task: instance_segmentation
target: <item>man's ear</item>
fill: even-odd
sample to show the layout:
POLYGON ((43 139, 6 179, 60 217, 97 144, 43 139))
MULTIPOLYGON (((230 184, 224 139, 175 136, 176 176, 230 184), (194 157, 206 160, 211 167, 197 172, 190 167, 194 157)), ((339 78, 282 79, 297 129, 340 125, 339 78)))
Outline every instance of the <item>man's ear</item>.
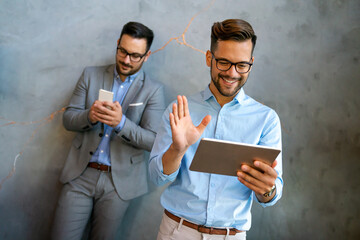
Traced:
POLYGON ((206 63, 208 67, 211 67, 212 53, 208 50, 206 53, 206 63))
POLYGON ((149 56, 151 55, 151 51, 149 50, 144 57, 144 62, 146 62, 147 61, 149 56))
MULTIPOLYGON (((253 55, 250 61, 252 64, 254 64, 254 57, 253 55)), ((252 66, 254 66, 252 65, 249 72, 252 70, 252 66)))

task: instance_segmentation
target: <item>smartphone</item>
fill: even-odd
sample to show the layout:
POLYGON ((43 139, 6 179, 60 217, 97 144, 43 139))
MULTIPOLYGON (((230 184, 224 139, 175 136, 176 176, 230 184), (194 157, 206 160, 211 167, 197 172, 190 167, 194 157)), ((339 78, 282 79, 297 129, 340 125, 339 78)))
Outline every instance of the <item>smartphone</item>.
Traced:
MULTIPOLYGON (((103 89, 100 89, 99 92, 99 96, 98 100, 100 101, 104 101, 113 102, 113 92, 108 91, 103 89)), ((107 108, 111 110, 111 107, 107 106, 107 108)))
POLYGON ((113 92, 108 91, 103 89, 100 89, 99 92, 99 96, 98 100, 100 101, 104 101, 113 102, 113 92))

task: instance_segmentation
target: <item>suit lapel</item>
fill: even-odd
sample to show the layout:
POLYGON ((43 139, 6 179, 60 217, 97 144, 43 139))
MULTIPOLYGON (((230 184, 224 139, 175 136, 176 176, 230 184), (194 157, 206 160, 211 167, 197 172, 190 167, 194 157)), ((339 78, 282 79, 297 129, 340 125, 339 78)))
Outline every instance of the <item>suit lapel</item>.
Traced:
MULTIPOLYGON (((109 65, 105 70, 103 74, 103 81, 102 86, 101 88, 108 91, 112 91, 114 78, 114 71, 115 65, 109 65)), ((101 123, 101 133, 104 133, 104 125, 105 124, 101 123)))
POLYGON ((111 65, 107 67, 104 73, 103 80, 103 89, 108 91, 112 91, 113 84, 114 78, 114 71, 115 65, 111 65))
POLYGON ((144 73, 141 69, 140 71, 141 71, 135 79, 133 83, 131 85, 123 101, 122 108, 124 113, 126 113, 127 110, 130 103, 132 103, 133 100, 138 93, 141 88, 143 84, 144 78, 144 73))

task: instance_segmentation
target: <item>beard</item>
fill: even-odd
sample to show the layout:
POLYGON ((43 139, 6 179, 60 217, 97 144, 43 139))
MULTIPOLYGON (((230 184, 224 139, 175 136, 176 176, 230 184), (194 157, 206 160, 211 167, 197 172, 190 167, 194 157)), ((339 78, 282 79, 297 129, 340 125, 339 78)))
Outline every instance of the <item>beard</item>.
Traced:
POLYGON ((118 61, 116 65, 116 69, 118 74, 121 75, 125 76, 129 76, 134 74, 140 70, 143 64, 143 60, 141 63, 141 64, 135 67, 132 65, 124 63, 125 62, 118 61), (121 69, 120 65, 127 67, 128 67, 128 70, 125 70, 125 71, 121 69))
MULTIPOLYGON (((226 97, 232 97, 236 95, 245 84, 247 78, 240 77, 238 78, 233 78, 229 76, 224 75, 220 73, 219 72, 217 76, 213 76, 211 72, 210 71, 211 77, 211 79, 213 83, 221 95, 222 95, 226 97), (224 79, 232 81, 236 80, 238 85, 231 91, 226 91, 226 88, 221 86, 220 83, 220 79, 224 79)), ((209 70, 212 71, 212 70, 213 69, 209 70)))

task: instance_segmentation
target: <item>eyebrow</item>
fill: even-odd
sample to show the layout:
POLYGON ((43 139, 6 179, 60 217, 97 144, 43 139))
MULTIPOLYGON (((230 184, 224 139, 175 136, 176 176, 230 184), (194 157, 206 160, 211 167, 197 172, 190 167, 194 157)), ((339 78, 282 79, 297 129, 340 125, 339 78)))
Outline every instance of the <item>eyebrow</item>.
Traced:
POLYGON ((253 56, 251 56, 249 61, 243 61, 237 62, 233 62, 225 58, 221 57, 217 58, 214 54, 214 53, 211 52, 212 55, 215 59, 220 60, 224 60, 229 62, 232 63, 236 64, 241 63, 251 63, 251 60, 253 56))
POLYGON ((245 63, 251 63, 251 58, 250 61, 245 61, 233 62, 225 58, 215 58, 218 60, 222 60, 227 61, 234 64, 245 63))
POLYGON ((137 54, 141 56, 143 55, 143 54, 136 52, 131 53, 126 49, 123 47, 119 45, 118 47, 126 51, 127 53, 132 55, 137 54))

